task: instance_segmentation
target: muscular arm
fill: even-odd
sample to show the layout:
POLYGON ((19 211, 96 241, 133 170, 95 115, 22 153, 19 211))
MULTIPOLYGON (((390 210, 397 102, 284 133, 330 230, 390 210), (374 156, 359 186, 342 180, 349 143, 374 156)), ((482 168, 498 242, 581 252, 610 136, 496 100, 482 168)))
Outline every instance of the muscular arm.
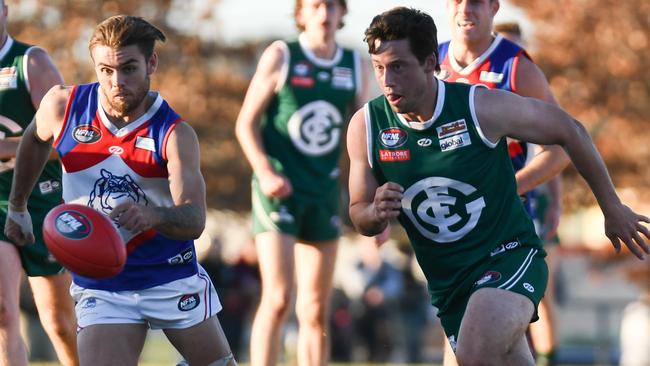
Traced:
POLYGON ((255 174, 259 178, 262 189, 266 195, 274 197, 283 197, 289 195, 292 190, 290 183, 286 178, 278 174, 269 162, 263 143, 260 127, 260 121, 264 112, 275 93, 280 78, 285 57, 283 50, 285 46, 278 41, 270 45, 261 56, 256 72, 250 84, 236 123, 236 135, 242 149, 255 174))
POLYGON ((166 149, 169 186, 174 205, 170 207, 157 207, 140 205, 133 202, 127 202, 116 206, 109 215, 112 218, 116 218, 123 227, 134 232, 139 232, 152 228, 168 238, 180 240, 198 239, 204 228, 206 216, 206 207, 205 184, 200 169, 200 158, 198 138, 193 130, 187 123, 183 122, 176 126, 169 136, 166 149))
POLYGON ((25 131, 18 147, 14 172, 10 202, 12 209, 25 210, 27 200, 50 154, 54 134, 60 130, 65 111, 66 104, 72 88, 60 86, 55 86, 43 97, 40 108, 38 109, 34 119, 25 131))
MULTIPOLYGON (((27 56, 27 78, 29 81, 29 90, 32 103, 35 109, 38 110, 42 99, 49 90, 54 86, 63 84, 63 79, 47 53, 42 49, 37 47, 31 49, 27 56)), ((6 139, 0 139, 0 159, 7 159, 15 157, 16 153, 21 137, 11 137, 6 139)), ((56 155, 49 157, 55 159, 56 155)))
MULTIPOLYGON (((540 184, 548 181, 559 174, 566 166, 569 162, 568 157, 561 147, 556 145, 541 145, 539 151, 529 163, 516 173, 517 189, 519 194, 525 193, 533 189, 540 184)), ((522 96, 536 98, 552 104, 558 105, 550 89, 548 82, 540 69, 531 60, 526 57, 521 57, 519 64, 515 85, 516 85, 516 93, 522 96)), ((543 124, 546 122, 541 120, 537 122, 543 124)), ((555 199, 559 199, 559 197, 551 197, 555 199)))
MULTIPOLYGON (((9 199, 9 209, 14 212, 23 213, 27 212, 27 200, 50 154, 54 133, 60 129, 70 89, 60 86, 52 88, 44 97, 34 119, 26 129, 18 147, 11 191, 9 199)), ((8 239, 18 245, 30 244, 34 239, 31 226, 27 228, 21 226, 10 218, 5 221, 4 232, 8 239)))
POLYGON ((639 258, 644 257, 643 252, 650 253, 650 249, 638 233, 642 233, 650 239, 650 231, 639 222, 650 222, 649 218, 637 214, 621 203, 604 163, 584 126, 557 106, 531 98, 524 98, 504 91, 477 89, 475 97, 476 113, 485 136, 492 141, 507 136, 530 142, 547 145, 560 145, 567 153, 576 168, 590 186, 605 216, 605 233, 618 251, 622 241, 639 258), (547 123, 537 123, 542 119, 547 123))
POLYGON ((348 131, 347 140, 347 146, 350 158, 349 190, 350 194, 349 214, 353 224, 359 233, 366 236, 378 235, 388 226, 389 220, 398 216, 400 211, 403 188, 395 183, 389 182, 379 187, 377 182, 372 173, 367 157, 366 129, 365 125, 364 110, 359 110, 352 118, 348 131))

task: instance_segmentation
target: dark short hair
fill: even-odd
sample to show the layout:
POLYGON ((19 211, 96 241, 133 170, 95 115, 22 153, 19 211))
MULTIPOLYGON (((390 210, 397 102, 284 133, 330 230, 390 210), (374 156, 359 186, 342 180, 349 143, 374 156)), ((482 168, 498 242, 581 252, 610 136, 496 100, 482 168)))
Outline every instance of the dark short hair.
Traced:
MULTIPOLYGON (((295 1, 294 12, 294 18, 296 26, 300 31, 304 31, 304 25, 300 24, 298 21, 298 15, 303 5, 303 0, 297 0, 295 1)), ((342 8, 346 11, 348 10, 347 5, 347 0, 337 0, 342 8)), ((338 29, 340 29, 344 26, 344 22, 342 20, 338 26, 338 29)))
POLYGON ((422 65, 427 57, 433 54, 436 59, 436 71, 440 71, 437 36, 437 29, 433 20, 429 15, 423 12, 412 8, 402 7, 397 7, 382 13, 374 17, 369 27, 366 29, 364 41, 368 44, 368 50, 371 55, 377 52, 376 41, 391 41, 395 40, 408 39, 411 51, 422 65))
POLYGON ((89 44, 90 51, 97 45, 103 45, 116 49, 136 44, 144 55, 147 61, 153 53, 156 40, 163 42, 167 39, 162 31, 140 17, 125 15, 117 15, 106 19, 97 25, 91 38, 89 44))

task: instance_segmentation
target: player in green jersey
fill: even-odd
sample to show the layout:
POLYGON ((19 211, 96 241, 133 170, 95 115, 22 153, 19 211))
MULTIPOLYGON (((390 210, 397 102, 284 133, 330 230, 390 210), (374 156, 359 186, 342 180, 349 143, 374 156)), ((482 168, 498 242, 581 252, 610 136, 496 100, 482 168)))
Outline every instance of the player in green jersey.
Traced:
POLYGON ((301 33, 296 42, 275 41, 264 51, 250 85, 237 121, 236 131, 238 139, 254 173, 252 186, 253 224, 262 281, 261 301, 254 320, 251 338, 251 365, 275 365, 280 351, 281 330, 291 302, 295 276, 296 282, 296 312, 299 324, 298 351, 298 365, 326 365, 328 356, 327 325, 329 300, 340 229, 339 208, 339 164, 343 135, 351 112, 364 101, 365 82, 358 53, 338 46, 335 39, 336 32, 341 26, 347 7, 346 0, 296 0, 294 12, 296 23, 301 33))
MULTIPOLYGON (((53 160, 48 162, 36 188, 31 194, 29 204, 35 226, 36 244, 24 247, 18 247, 7 241, 6 237, 0 232, 0 365, 27 365, 27 349, 20 335, 19 318, 19 288, 22 276, 21 264, 28 277, 41 322, 53 344, 59 360, 65 365, 78 365, 75 336, 76 324, 73 308, 73 302, 68 292, 70 284, 70 275, 62 271, 62 267, 56 263, 43 243, 40 227, 47 212, 61 201, 61 170, 58 161, 53 160)), ((0 16, 0 219, 3 223, 11 213, 8 209, 8 199, 11 187, 14 160, 18 143, 26 126, 30 123, 43 96, 52 86, 63 82, 60 74, 45 51, 41 48, 24 44, 13 39, 7 32, 8 9, 4 1, 0 0, 1 11, 0 16)))
POLYGON ((348 133, 348 149, 350 157, 350 216, 357 230, 364 235, 375 235, 383 230, 391 219, 397 218, 405 228, 427 280, 433 304, 439 308, 439 316, 460 365, 535 365, 525 338, 525 329, 536 317, 536 306, 546 286, 547 269, 541 244, 517 194, 517 188, 506 145, 506 137, 547 145, 561 145, 593 191, 605 216, 605 232, 618 251, 622 244, 642 260, 650 251, 642 235, 650 239, 650 231, 641 222, 650 222, 649 218, 635 213, 619 200, 605 166, 584 127, 557 106, 504 91, 441 81, 433 76, 439 65, 435 24, 430 16, 417 10, 400 7, 376 16, 365 33, 377 82, 384 95, 370 102, 353 116, 348 133))

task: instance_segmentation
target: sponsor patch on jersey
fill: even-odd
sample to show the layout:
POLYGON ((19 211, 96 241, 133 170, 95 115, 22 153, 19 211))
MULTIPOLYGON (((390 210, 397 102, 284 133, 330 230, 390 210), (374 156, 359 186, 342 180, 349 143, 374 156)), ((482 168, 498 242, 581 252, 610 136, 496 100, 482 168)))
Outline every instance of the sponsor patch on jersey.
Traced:
POLYGON ((56 191, 60 189, 61 187, 61 182, 54 180, 47 180, 38 183, 39 190, 41 194, 45 195, 56 191))
POLYGON ((380 161, 390 162, 403 161, 407 161, 411 159, 410 150, 406 149, 404 150, 379 150, 380 157, 380 161))
POLYGON ((464 119, 459 120, 444 124, 436 128, 439 140, 450 136, 459 134, 463 132, 467 132, 467 125, 464 119))
POLYGON ((297 87, 307 88, 311 88, 315 85, 315 80, 311 77, 293 76, 290 82, 292 86, 297 87))
POLYGON ((346 67, 334 67, 332 73, 332 87, 335 89, 339 89, 352 90, 354 87, 354 80, 353 69, 346 67))
POLYGON ((453 150, 459 148, 471 145, 471 141, 469 133, 462 133, 464 134, 452 136, 444 139, 439 140, 441 151, 445 152, 453 150))
POLYGON ((198 294, 188 294, 181 296, 181 297, 178 303, 178 309, 181 311, 189 311, 195 309, 200 303, 200 298, 198 294))
POLYGON ((136 138, 135 147, 153 152, 156 152, 155 140, 149 137, 141 136, 137 136, 136 138))
POLYGON ((330 75, 329 73, 325 71, 322 71, 317 73, 317 77, 318 81, 322 82, 326 82, 330 79, 330 75))
POLYGON ((74 140, 80 143, 89 144, 95 143, 101 139, 102 134, 99 128, 95 126, 91 125, 82 125, 74 128, 72 132, 72 136, 74 140))
POLYGON ((496 255, 500 254, 509 250, 512 250, 520 246, 520 242, 517 240, 513 240, 513 241, 503 244, 498 245, 498 246, 491 251, 490 256, 492 257, 496 255))
POLYGON ((407 140, 408 135, 405 131, 399 128, 388 128, 380 131, 379 138, 382 145, 389 148, 394 148, 402 146, 407 140))
POLYGON ((108 148, 108 152, 113 155, 120 155, 124 153, 124 149, 120 146, 114 145, 108 148))
POLYGON ((503 81, 504 75, 504 74, 484 70, 483 72, 482 70, 479 77, 480 81, 491 83, 499 83, 503 81))
POLYGON ((17 70, 15 66, 0 68, 0 90, 17 89, 17 70))
POLYGON ((482 275, 480 279, 475 282, 475 286, 481 286, 487 284, 496 282, 501 279, 501 275, 499 272, 495 271, 488 271, 482 275))
POLYGON ((171 265, 178 265, 183 264, 190 263, 194 257, 194 253, 192 249, 193 248, 189 248, 185 250, 172 257, 167 259, 167 262, 171 265))
POLYGON ((428 138, 422 138, 418 140, 417 141, 418 146, 424 147, 428 147, 432 145, 432 139, 428 138))
POLYGON ((299 76, 304 76, 308 75, 311 71, 311 66, 309 63, 305 62, 299 62, 294 65, 294 73, 299 76))

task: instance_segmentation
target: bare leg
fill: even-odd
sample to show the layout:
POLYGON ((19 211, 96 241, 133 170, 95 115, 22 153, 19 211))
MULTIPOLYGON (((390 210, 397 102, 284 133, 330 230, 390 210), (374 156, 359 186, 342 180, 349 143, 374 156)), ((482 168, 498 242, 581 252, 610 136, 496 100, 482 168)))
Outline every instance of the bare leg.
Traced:
POLYGON ((209 365, 213 362, 222 359, 231 354, 231 350, 216 315, 198 324, 186 329, 165 329, 164 332, 172 344, 181 354, 190 365, 196 366, 209 365))
POLYGON ((72 298, 69 293, 69 289, 71 281, 71 277, 69 273, 63 273, 58 275, 43 277, 29 277, 29 282, 34 296, 34 300, 38 310, 40 320, 54 347, 60 362, 66 366, 73 366, 80 365, 77 354, 76 333, 76 319, 74 311, 74 303, 72 298))
POLYGON ((448 340, 446 338, 444 341, 443 362, 443 366, 458 366, 458 364, 454 353, 448 340))
POLYGON ((275 232, 266 232, 256 235, 256 246, 258 254, 262 286, 261 300, 253 323, 250 346, 251 366, 259 366, 276 365, 280 351, 280 338, 282 326, 291 303, 294 274, 294 246, 295 238, 275 232))
POLYGON ((547 252, 546 260, 549 270, 549 278, 547 287, 543 298, 538 307, 539 320, 535 323, 531 323, 529 328, 535 350, 538 355, 551 355, 555 350, 555 328, 554 323, 555 319, 554 278, 554 274, 557 264, 557 260, 558 250, 557 246, 548 246, 544 248, 547 252))
POLYGON ((329 305, 338 245, 337 241, 310 244, 298 243, 295 248, 297 292, 296 309, 299 325, 298 354, 298 365, 305 366, 326 365, 329 357, 329 342, 327 337, 328 331, 327 323, 329 311, 329 305))
POLYGON ((143 324, 102 324, 89 326, 81 330, 78 336, 78 347, 80 364, 84 366, 110 366, 114 365, 129 366, 137 366, 139 357, 144 345, 147 332, 147 327, 143 324))
POLYGON ((522 295, 504 290, 492 288, 484 288, 478 290, 471 296, 460 328, 456 355, 459 365, 484 365, 515 366, 534 365, 534 360, 529 350, 525 337, 525 332, 534 311, 534 305, 529 299, 522 295))
POLYGON ((0 365, 22 366, 26 366, 28 362, 27 349, 20 333, 19 314, 19 290, 22 273, 21 261, 17 250, 13 244, 0 241, 0 288, 0 365))

